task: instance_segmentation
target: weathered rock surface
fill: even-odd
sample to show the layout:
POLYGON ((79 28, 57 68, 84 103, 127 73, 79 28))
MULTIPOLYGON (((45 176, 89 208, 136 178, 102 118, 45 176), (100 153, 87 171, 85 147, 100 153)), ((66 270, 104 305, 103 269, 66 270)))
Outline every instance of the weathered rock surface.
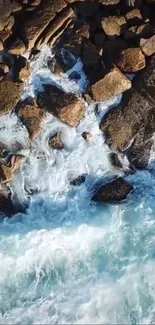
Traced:
POLYGON ((45 113, 43 109, 41 109, 37 106, 32 98, 28 98, 24 101, 19 103, 17 110, 17 114, 22 123, 24 124, 27 129, 31 140, 33 141, 41 134, 43 121, 44 115, 45 113))
POLYGON ((128 24, 132 26, 133 25, 137 25, 138 23, 140 24, 142 20, 142 15, 140 10, 138 9, 134 9, 130 11, 125 15, 126 21, 127 19, 128 24))
POLYGON ((62 150, 64 147, 64 145, 61 138, 61 134, 58 132, 50 138, 48 142, 49 147, 54 148, 52 149, 62 150))
POLYGON ((93 100, 97 101, 95 102, 100 102, 108 100, 125 91, 131 88, 131 81, 116 67, 114 67, 110 72, 106 74, 104 78, 96 82, 91 88, 91 93, 93 100))
POLYGON ((127 197, 133 190, 134 189, 132 185, 127 182, 127 181, 120 177, 114 180, 109 183, 102 185, 92 198, 93 201, 109 203, 114 203, 122 201, 126 199, 127 197))
POLYGON ((140 41, 140 46, 142 51, 146 56, 150 56, 155 53, 155 35, 151 37, 152 38, 146 39, 142 38, 140 41))
POLYGON ((108 37, 112 37, 121 35, 126 27, 126 20, 124 16, 110 16, 108 17, 104 17, 102 20, 102 27, 104 31, 108 37))
POLYGON ((17 83, 8 78, 5 77, 0 80, 0 115, 3 114, 9 113, 16 105, 18 101, 19 101, 24 89, 24 84, 22 83, 17 83), (9 94, 8 96, 8 92, 9 90, 9 94))
POLYGON ((38 97, 37 100, 38 104, 40 107, 45 109, 50 113, 57 117, 63 122, 73 127, 77 127, 80 122, 80 120, 84 117, 85 111, 85 106, 82 100, 81 100, 73 94, 71 93, 67 93, 53 85, 44 85, 44 92, 42 92, 38 93, 38 97))
POLYGON ((4 164, 0 164, 0 183, 4 184, 10 182, 13 178, 13 174, 11 168, 7 166, 4 164))
POLYGON ((119 62, 118 65, 118 66, 122 72, 125 72, 134 73, 138 71, 143 69, 144 68, 146 64, 145 57, 140 48, 129 48, 121 53, 121 57, 119 62))
POLYGON ((93 139, 93 135, 89 132, 84 132, 82 133, 82 137, 83 137, 85 141, 90 143, 93 139))

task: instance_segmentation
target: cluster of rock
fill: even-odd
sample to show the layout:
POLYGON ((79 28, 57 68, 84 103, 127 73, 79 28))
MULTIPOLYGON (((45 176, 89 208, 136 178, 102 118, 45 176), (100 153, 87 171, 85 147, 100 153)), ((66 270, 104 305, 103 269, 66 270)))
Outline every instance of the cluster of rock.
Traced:
MULTIPOLYGON (((113 156, 119 154, 128 158, 132 169, 145 168, 148 163, 153 142, 152 138, 155 131, 155 0, 89 0, 85 1, 67 0, 0 0, 0 115, 6 114, 14 110, 21 122, 26 127, 29 134, 30 142, 35 140, 41 133, 43 123, 46 112, 55 116, 64 123, 72 127, 77 127, 84 115, 86 107, 85 101, 103 102, 123 93, 123 98, 120 105, 108 111, 101 122, 100 127, 107 143, 111 149, 113 156), (73 67, 76 59, 80 57, 83 63, 85 73, 89 82, 88 87, 82 99, 53 85, 44 85, 44 91, 36 93, 36 98, 27 98, 24 102, 20 100, 24 87, 24 81, 30 76, 30 69, 28 63, 23 54, 29 51, 32 56, 45 44, 52 45, 55 53, 55 62, 49 60, 48 66, 52 73, 59 74, 64 73, 73 67), (136 76, 132 82, 129 76, 136 72, 136 76)), ((7 211, 3 207, 3 196, 5 208, 10 197, 3 188, 12 178, 16 170, 25 161, 25 157, 20 154, 19 148, 13 152, 1 142, 0 147, 0 186, 2 187, 0 201, 0 211, 7 211)), ((114 196, 108 198, 108 184, 104 185, 94 196, 94 200, 103 201, 118 201, 124 199, 133 188, 124 181, 119 179, 109 184, 109 193, 114 196)), ((61 138, 61 134, 57 133, 49 139, 49 146, 60 151, 64 146, 61 138)), ((92 134, 85 132, 81 135, 86 141, 91 142, 92 134)), ((78 74, 71 74, 69 78, 78 79, 78 74)))

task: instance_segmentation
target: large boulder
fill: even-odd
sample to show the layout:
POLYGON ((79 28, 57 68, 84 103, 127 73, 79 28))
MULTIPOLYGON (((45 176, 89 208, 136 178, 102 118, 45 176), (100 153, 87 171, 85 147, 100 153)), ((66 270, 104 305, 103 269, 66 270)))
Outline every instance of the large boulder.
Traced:
POLYGON ((146 64, 145 57, 140 48, 136 47, 138 48, 130 48, 126 50, 124 50, 121 54, 120 60, 119 61, 118 66, 122 72, 134 73, 140 70, 144 69, 146 64))
POLYGON ((104 132, 105 138, 106 143, 115 151, 122 152, 127 155, 129 160, 134 167, 139 168, 145 168, 149 160, 150 152, 152 144, 152 136, 155 131, 155 107, 150 102, 149 98, 146 98, 136 91, 132 89, 128 94, 124 94, 123 99, 121 105, 111 109, 106 113, 100 125, 101 130, 104 132))
POLYGON ((97 101, 95 102, 100 102, 108 100, 125 91, 131 88, 131 81, 116 67, 115 67, 101 79, 94 84, 91 88, 91 93, 93 100, 97 101))
POLYGON ((19 118, 23 124, 27 129, 29 134, 30 139, 33 141, 41 134, 42 129, 43 119, 45 114, 44 110, 38 107, 32 98, 28 97, 25 101, 19 103, 17 109, 17 114, 19 118))
POLYGON ((72 93, 67 93, 61 89, 60 89, 53 85, 44 85, 44 92, 42 92, 38 93, 37 102, 40 107, 45 109, 50 113, 57 117, 63 122, 67 124, 72 127, 77 127, 81 120, 84 116, 85 112, 85 103, 74 94, 72 93))
POLYGON ((8 113, 15 107, 18 102, 19 101, 24 89, 24 84, 15 82, 14 81, 10 79, 5 77, 5 78, 0 79, 0 115, 8 113))
POLYGON ((103 18, 101 24, 102 22, 102 27, 104 31, 108 37, 112 37, 121 35, 126 27, 127 23, 126 24, 126 20, 124 16, 108 16, 110 17, 105 17, 103 18))
POLYGON ((134 189, 132 185, 127 182, 127 181, 120 177, 112 181, 101 186, 97 192, 96 192, 92 198, 93 201, 109 203, 114 203, 122 201, 126 199, 129 193, 131 193, 133 190, 134 189))
POLYGON ((147 39, 142 38, 140 41, 140 46, 142 51, 146 56, 150 56, 155 53, 155 36, 154 34, 151 38, 147 39))

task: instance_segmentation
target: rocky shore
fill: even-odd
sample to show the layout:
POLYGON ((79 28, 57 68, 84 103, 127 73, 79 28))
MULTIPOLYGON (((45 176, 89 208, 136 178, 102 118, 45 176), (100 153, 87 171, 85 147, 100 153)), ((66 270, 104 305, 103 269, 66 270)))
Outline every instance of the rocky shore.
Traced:
MULTIPOLYGON (((85 1, 63 0, 0 0, 0 116, 14 112, 20 121, 27 129, 29 136, 29 150, 32 144, 42 132, 45 117, 48 112, 65 124, 75 129, 84 117, 87 109, 86 103, 101 103, 123 93, 122 99, 119 105, 108 110, 100 123, 100 128, 106 143, 111 150, 111 160, 118 169, 123 169, 121 159, 127 158, 131 171, 147 168, 154 143, 153 138, 155 130, 155 0, 90 0, 85 1), (88 81, 87 90, 79 97, 72 93, 66 92, 55 85, 44 84, 42 90, 36 90, 35 98, 29 97, 22 100, 25 84, 31 75, 30 60, 35 59, 44 45, 48 45, 52 48, 54 55, 53 60, 49 59, 48 64, 49 71, 57 76, 64 74, 75 65, 77 59, 80 58, 83 63, 83 69, 88 81)), ((12 151, 5 142, 0 142, 0 213, 11 216, 22 208, 12 203, 11 182, 14 177, 18 177, 18 169, 23 166, 29 156, 23 154, 22 148, 20 141, 13 144, 12 151)), ((132 185, 122 178, 117 178, 101 186, 91 200, 106 202, 116 202, 124 200, 133 189, 132 185)), ((48 146, 54 150, 62 150, 64 146, 60 133, 57 132, 48 139, 48 146)), ((81 136, 88 143, 92 141, 93 135, 85 131, 81 136)), ((78 74, 70 73, 69 78, 78 81, 78 74)), ((72 185, 79 185, 79 180, 72 181, 72 185)), ((86 181, 83 176, 81 181, 86 181)))

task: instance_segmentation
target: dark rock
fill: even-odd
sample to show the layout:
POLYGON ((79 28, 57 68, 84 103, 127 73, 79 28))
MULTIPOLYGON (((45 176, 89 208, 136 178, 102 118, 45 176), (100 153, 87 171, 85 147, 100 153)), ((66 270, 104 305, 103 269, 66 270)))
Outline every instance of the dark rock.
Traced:
POLYGON ((118 154, 117 154, 113 152, 112 151, 109 155, 110 161, 113 166, 119 169, 122 169, 123 167, 121 161, 119 159, 118 154))
POLYGON ((95 16, 96 13, 99 9, 99 3, 96 1, 91 2, 83 1, 85 2, 78 3, 77 8, 77 14, 81 16, 82 17, 90 17, 95 16))
POLYGON ((24 89, 24 85, 21 83, 17 83, 10 79, 5 77, 0 80, 0 115, 8 113, 15 107, 18 102, 19 101, 24 89))
POLYGON ((127 182, 127 181, 120 177, 116 179, 109 183, 107 183, 101 186, 101 187, 95 194, 92 198, 93 201, 109 203, 113 203, 120 202, 126 199, 129 193, 131 193, 133 190, 134 189, 132 185, 127 182))
POLYGON ((98 46, 99 44, 99 46, 104 44, 106 40, 106 35, 103 33, 105 32, 99 31, 95 33, 94 32, 93 39, 94 44, 98 46))
POLYGON ((128 48, 128 44, 125 40, 118 38, 114 40, 109 40, 104 44, 103 51, 103 59, 106 66, 107 67, 111 68, 112 64, 117 64, 119 62, 121 53, 122 51, 127 49, 128 48))
POLYGON ((89 132, 84 132, 83 131, 82 136, 86 142, 91 142, 93 138, 93 135, 89 132))
POLYGON ((139 9, 134 9, 130 11, 125 15, 125 17, 127 21, 129 26, 131 26, 141 24, 142 20, 142 15, 139 9))
POLYGON ((75 179, 70 181, 70 184, 74 186, 79 186, 83 183, 85 182, 86 176, 87 175, 81 175, 79 176, 75 179))
POLYGON ((130 48, 126 50, 124 50, 121 54, 120 60, 119 60, 118 64, 117 64, 121 71, 123 72, 134 73, 140 70, 144 69, 146 64, 145 57, 140 48, 136 47, 138 48, 130 48))
POLYGON ((101 56, 99 55, 97 49, 96 51, 96 47, 88 40, 86 38, 83 42, 82 56, 82 60, 85 66, 91 66, 98 65, 101 60, 101 56))
POLYGON ((80 122, 80 120, 84 117, 85 111, 85 106, 83 102, 77 97, 73 94, 71 93, 67 93, 53 85, 44 85, 44 92, 42 92, 38 93, 37 102, 40 107, 45 109, 50 113, 57 117, 63 122, 73 127, 77 127, 80 122))
POLYGON ((62 150, 64 147, 64 145, 61 138, 61 134, 59 132, 57 133, 50 138, 48 142, 49 147, 54 148, 52 149, 62 150))
POLYGON ((153 34, 153 29, 151 25, 147 23, 139 26, 136 26, 138 25, 130 27, 129 29, 124 31, 124 38, 129 41, 136 42, 138 45, 138 41, 139 42, 141 38, 148 38, 152 36, 153 34))

